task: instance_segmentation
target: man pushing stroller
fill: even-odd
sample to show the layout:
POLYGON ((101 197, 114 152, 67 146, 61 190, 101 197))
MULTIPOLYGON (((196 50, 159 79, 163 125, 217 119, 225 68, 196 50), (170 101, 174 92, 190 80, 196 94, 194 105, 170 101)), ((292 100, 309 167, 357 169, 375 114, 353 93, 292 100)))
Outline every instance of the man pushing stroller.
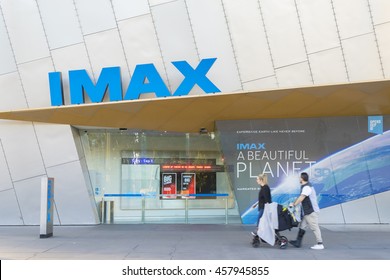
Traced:
POLYGON ((299 225, 299 229, 297 239, 289 241, 289 243, 296 247, 301 247, 302 240, 305 233, 307 226, 312 230, 315 236, 317 243, 310 249, 320 250, 324 249, 324 247, 321 232, 319 225, 318 217, 319 209, 316 192, 309 182, 309 175, 305 172, 300 174, 301 193, 299 197, 295 201, 288 206, 294 207, 301 204, 301 215, 302 219, 299 225))

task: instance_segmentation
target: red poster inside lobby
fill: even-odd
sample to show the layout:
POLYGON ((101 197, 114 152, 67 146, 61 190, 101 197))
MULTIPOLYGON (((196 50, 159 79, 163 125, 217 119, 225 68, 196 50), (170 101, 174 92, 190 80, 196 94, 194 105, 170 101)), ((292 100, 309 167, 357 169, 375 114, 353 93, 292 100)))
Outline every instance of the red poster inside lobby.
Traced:
POLYGON ((182 183, 181 188, 181 194, 184 195, 188 195, 195 194, 196 192, 196 184, 195 180, 196 178, 195 173, 182 173, 182 177, 181 175, 182 180, 181 183, 182 183))
POLYGON ((163 173, 162 176, 162 192, 163 198, 176 198, 177 190, 177 174, 175 173, 163 173))

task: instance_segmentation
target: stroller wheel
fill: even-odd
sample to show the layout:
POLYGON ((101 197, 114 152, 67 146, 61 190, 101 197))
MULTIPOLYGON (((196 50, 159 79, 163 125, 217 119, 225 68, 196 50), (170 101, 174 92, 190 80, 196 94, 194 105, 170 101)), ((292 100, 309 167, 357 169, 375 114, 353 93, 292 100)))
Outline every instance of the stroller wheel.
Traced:
POLYGON ((257 236, 253 237, 253 238, 251 243, 254 248, 256 248, 260 246, 260 240, 258 236, 257 236))
POLYGON ((278 241, 280 249, 285 249, 287 247, 288 243, 288 239, 284 236, 280 236, 279 240, 278 241))

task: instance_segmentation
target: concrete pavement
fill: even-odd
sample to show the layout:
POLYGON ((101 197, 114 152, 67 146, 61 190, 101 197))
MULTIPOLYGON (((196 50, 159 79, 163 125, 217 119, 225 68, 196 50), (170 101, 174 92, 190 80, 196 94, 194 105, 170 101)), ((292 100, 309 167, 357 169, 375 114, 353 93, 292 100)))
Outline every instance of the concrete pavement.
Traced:
MULTIPOLYGON (((372 225, 321 225, 324 242, 325 250, 313 250, 309 248, 315 243, 313 234, 309 230, 305 236, 302 248, 295 248, 289 245, 285 250, 264 243, 258 248, 253 248, 250 243, 251 239, 250 232, 254 226, 234 225, 175 224, 113 224, 109 225, 75 226, 54 226, 54 237, 43 239, 39 239, 39 226, 0 226, 0 260, 129 260, 133 259, 146 260, 291 260, 390 260, 390 224, 372 225)), ((295 239, 297 232, 297 228, 281 232, 289 239, 295 239)))

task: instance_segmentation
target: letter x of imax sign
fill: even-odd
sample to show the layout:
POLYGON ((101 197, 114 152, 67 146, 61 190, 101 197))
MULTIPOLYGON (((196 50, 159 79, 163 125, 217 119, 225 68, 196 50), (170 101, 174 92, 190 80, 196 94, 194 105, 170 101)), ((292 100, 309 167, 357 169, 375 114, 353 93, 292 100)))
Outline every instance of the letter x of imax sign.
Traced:
MULTIPOLYGON (((140 95, 146 93, 154 92, 157 97, 179 96, 188 95, 191 90, 196 84, 206 93, 213 93, 221 91, 205 76, 214 63, 217 58, 211 58, 207 59, 202 59, 199 64, 194 70, 186 61, 177 61, 171 63, 184 75, 184 79, 173 94, 170 93, 167 87, 153 64, 141 64, 136 66, 127 90, 123 98, 120 71, 120 67, 113 67, 103 68, 96 83, 92 82, 86 70, 75 70, 69 71, 69 77, 70 99, 71 104, 80 104, 85 103, 84 92, 89 96, 91 102, 102 102, 108 89, 109 91, 109 100, 114 101, 139 99, 140 95)), ((50 72, 49 77, 51 105, 56 106, 64 105, 63 89, 62 84, 61 72, 50 72)))

